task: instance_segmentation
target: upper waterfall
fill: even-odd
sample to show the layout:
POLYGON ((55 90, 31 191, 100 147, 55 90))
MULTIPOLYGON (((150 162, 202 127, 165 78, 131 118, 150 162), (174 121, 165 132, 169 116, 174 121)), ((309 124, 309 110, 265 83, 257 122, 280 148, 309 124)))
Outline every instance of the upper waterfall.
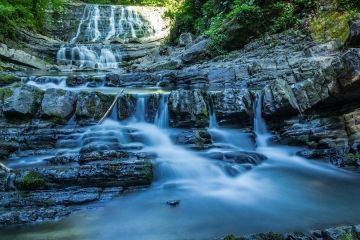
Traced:
POLYGON ((169 31, 169 23, 167 19, 162 17, 166 9, 161 8, 151 7, 125 6, 111 5, 81 4, 78 8, 77 12, 82 12, 73 17, 77 20, 66 20, 70 34, 65 40, 67 43, 62 46, 58 51, 56 57, 57 63, 61 65, 73 67, 99 69, 118 68, 122 61, 126 51, 126 44, 131 43, 144 43, 157 41, 162 39, 168 35, 169 31))
POLYGON ((70 43, 90 43, 115 40, 122 42, 127 42, 136 39, 158 36, 164 33, 162 31, 166 24, 161 15, 152 14, 140 7, 128 6, 102 5, 96 5, 88 4, 85 5, 83 14, 79 22, 75 36, 70 41, 70 43))

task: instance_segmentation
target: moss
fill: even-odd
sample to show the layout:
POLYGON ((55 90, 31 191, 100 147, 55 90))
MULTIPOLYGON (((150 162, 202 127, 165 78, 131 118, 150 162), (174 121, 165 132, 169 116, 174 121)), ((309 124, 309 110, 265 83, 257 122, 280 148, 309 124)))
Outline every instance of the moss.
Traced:
POLYGON ((60 89, 58 91, 59 96, 65 96, 66 92, 64 91, 66 90, 60 89))
POLYGON ((13 83, 18 82, 21 80, 20 78, 14 75, 8 74, 0 74, 0 85, 9 85, 13 83))
POLYGON ((345 233, 341 235, 340 235, 338 239, 341 240, 356 240, 357 238, 350 232, 346 233, 345 233))
POLYGON ((18 188, 19 186, 19 189, 24 191, 40 189, 44 188, 44 187, 46 184, 46 182, 44 178, 39 174, 35 172, 29 172, 20 182, 18 188))
POLYGON ((320 42, 333 41, 337 41, 341 43, 345 42, 348 36, 350 28, 348 22, 352 18, 352 14, 348 12, 332 11, 327 11, 321 13, 312 19, 310 24, 311 34, 312 38, 316 41, 320 42))
POLYGON ((4 100, 10 97, 11 95, 12 97, 13 91, 11 88, 0 88, 0 99, 3 99, 4 100))
POLYGON ((278 233, 272 232, 268 232, 270 233, 261 234, 257 234, 255 237, 256 240, 284 240, 284 237, 278 233))
POLYGON ((18 88, 22 86, 21 82, 16 82, 13 86, 16 88, 18 88))
POLYGON ((225 237, 224 236, 224 240, 236 240, 236 237, 233 235, 229 235, 225 237))
POLYGON ((35 101, 39 103, 39 101, 40 103, 43 97, 44 93, 44 92, 40 90, 35 90, 34 93, 34 97, 35 101))

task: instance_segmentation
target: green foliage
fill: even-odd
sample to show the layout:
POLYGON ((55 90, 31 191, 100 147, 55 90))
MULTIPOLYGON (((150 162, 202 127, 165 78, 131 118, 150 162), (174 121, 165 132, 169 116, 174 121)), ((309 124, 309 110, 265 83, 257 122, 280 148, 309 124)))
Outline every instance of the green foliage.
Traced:
MULTIPOLYGON (((277 33, 298 25, 298 19, 312 11, 315 7, 316 0, 295 0, 291 1, 275 0, 228 0, 224 1, 216 0, 185 0, 180 11, 175 20, 175 26, 172 32, 172 40, 176 39, 182 32, 190 32, 196 35, 205 34, 213 40, 215 46, 219 46, 219 43, 226 43, 228 41, 233 41, 235 37, 240 38, 239 42, 229 48, 232 49, 244 44, 254 37, 258 37, 267 33, 277 33), (231 36, 234 31, 237 33, 233 36, 231 36)), ((211 49, 212 53, 215 50, 211 49)))
POLYGON ((30 172, 20 181, 19 185, 19 189, 24 191, 41 189, 42 187, 43 189, 46 184, 46 183, 43 177, 39 174, 35 172, 30 172))
POLYGON ((52 9, 55 10, 59 10, 61 6, 63 0, 0 0, 0 20, 2 24, 2 28, 0 28, 0 34, 6 34, 13 35, 14 31, 17 27, 25 28, 37 31, 42 31, 46 18, 46 10, 52 9))

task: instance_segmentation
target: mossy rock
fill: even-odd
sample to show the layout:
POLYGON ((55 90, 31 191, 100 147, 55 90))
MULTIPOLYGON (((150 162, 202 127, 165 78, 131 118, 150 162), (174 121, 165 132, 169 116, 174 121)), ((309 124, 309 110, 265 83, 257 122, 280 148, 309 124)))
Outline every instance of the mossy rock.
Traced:
POLYGON ((310 25, 311 35, 314 40, 318 42, 336 41, 343 44, 347 39, 350 30, 349 21, 352 17, 351 13, 347 12, 333 11, 326 11, 319 14, 312 19, 310 25))
POLYGON ((14 75, 1 73, 0 76, 0 86, 4 86, 12 84, 18 82, 22 81, 21 80, 20 78, 14 75))
POLYGON ((14 91, 10 88, 0 88, 0 100, 4 100, 10 97, 11 95, 12 97, 13 92, 14 91))
POLYGON ((23 179, 19 182, 18 186, 19 190, 26 191, 33 190, 42 189, 46 186, 46 182, 44 178, 39 174, 35 172, 29 172, 28 174, 23 177, 23 179))
POLYGON ((345 233, 339 236, 338 240, 355 240, 359 239, 351 232, 347 232, 349 233, 345 233))
POLYGON ((229 235, 225 237, 224 236, 224 240, 237 240, 237 238, 233 235, 229 235))

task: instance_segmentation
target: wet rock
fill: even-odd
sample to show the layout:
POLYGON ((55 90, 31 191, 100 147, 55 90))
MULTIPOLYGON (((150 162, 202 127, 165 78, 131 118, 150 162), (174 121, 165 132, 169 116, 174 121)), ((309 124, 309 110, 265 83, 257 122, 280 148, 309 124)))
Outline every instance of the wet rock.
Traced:
POLYGON ((323 238, 326 239, 334 240, 349 239, 354 239, 355 237, 353 231, 353 227, 351 226, 340 226, 342 227, 330 228, 323 231, 322 230, 323 238))
POLYGON ((72 213, 70 209, 63 206, 58 206, 54 207, 47 207, 37 208, 27 207, 16 209, 12 211, 0 212, 0 225, 6 226, 7 225, 23 224, 37 222, 47 221, 61 218, 66 216, 72 213))
POLYGON ((211 136, 206 130, 185 130, 187 131, 183 131, 176 136, 176 141, 175 139, 176 144, 193 145, 197 146, 198 147, 203 147, 212 143, 211 136))
POLYGON ((231 88, 233 83, 235 82, 236 77, 234 68, 213 68, 208 71, 207 76, 209 83, 209 88, 212 89, 216 90, 225 88, 231 88))
POLYGON ((9 188, 9 182, 11 175, 11 170, 0 163, 0 192, 3 192, 8 190, 9 188))
POLYGON ((93 123, 98 121, 102 118, 109 108, 114 100, 115 96, 111 95, 107 95, 97 92, 81 92, 78 96, 76 107, 75 116, 76 114, 76 120, 81 124, 89 123, 93 123))
POLYGON ((134 186, 140 186, 149 185, 152 180, 152 165, 148 160, 128 159, 124 160, 98 161, 78 166, 55 166, 41 167, 29 169, 18 169, 15 171, 16 175, 16 179, 15 183, 18 188, 35 190, 42 189, 49 189, 69 187, 73 186, 90 187, 112 187, 119 186, 123 187, 134 186), (20 186, 27 186, 25 188, 20 186))
POLYGON ((347 46, 352 47, 360 47, 360 20, 356 20, 351 24, 348 38, 346 42, 347 46))
POLYGON ((182 128, 187 127, 208 127, 208 114, 206 97, 205 93, 201 90, 188 90, 181 89, 172 91, 169 97, 169 107, 170 127, 178 127, 182 128))
POLYGON ((71 86, 76 86, 83 85, 88 82, 89 82, 89 77, 84 75, 76 75, 74 76, 70 76, 66 79, 66 83, 67 85, 73 87, 71 86))
POLYGON ((42 117, 53 121, 57 123, 64 123, 71 117, 75 110, 76 94, 70 91, 66 91, 61 89, 49 89, 45 91, 41 106, 42 117))
POLYGON ((206 39, 203 39, 196 43, 195 43, 185 50, 181 58, 184 63, 188 64, 196 62, 204 59, 206 56, 207 55, 206 50, 209 44, 210 44, 210 40, 206 39))
POLYGON ((15 88, 9 97, 5 98, 3 106, 3 112, 6 118, 29 118, 33 117, 38 110, 43 96, 43 92, 39 89, 32 86, 24 85, 18 88, 15 88))
POLYGON ((246 126, 250 126, 252 121, 252 99, 250 93, 247 89, 243 89, 239 90, 235 89, 226 89, 223 91, 213 92, 209 92, 209 97, 212 97, 213 106, 219 125, 231 125, 246 126))
POLYGON ((351 96, 346 96, 347 98, 354 97, 359 97, 360 95, 356 89, 360 87, 360 49, 349 49, 349 50, 345 52, 342 56, 341 61, 342 59, 343 68, 341 72, 340 71, 339 82, 340 86, 343 88, 342 93, 351 96))
POLYGON ((250 164, 257 165, 267 159, 264 155, 253 152, 237 151, 211 151, 211 152, 204 154, 207 158, 219 160, 236 163, 239 164, 250 164))
POLYGON ((80 156, 77 154, 64 154, 56 156, 47 159, 45 160, 48 164, 53 165, 62 165, 66 164, 75 163, 79 162, 80 156))
POLYGON ((108 150, 106 151, 93 151, 89 152, 81 151, 82 153, 80 157, 80 160, 82 163, 87 162, 102 160, 109 160, 109 161, 113 160, 117 160, 126 159, 130 158, 130 155, 135 155, 125 151, 120 151, 108 150))
POLYGON ((184 32, 186 33, 182 33, 179 38, 179 46, 184 47, 191 43, 192 41, 192 34, 188 32, 184 32))
POLYGON ((11 62, 28 67, 36 69, 47 69, 50 65, 40 59, 25 52, 24 51, 10 48, 6 45, 2 43, 0 45, 0 58, 4 59, 11 62))
POLYGON ((271 85, 269 85, 264 88, 262 93, 263 97, 263 117, 286 116, 292 115, 298 113, 298 105, 295 97, 290 86, 282 79, 278 79, 271 85))
POLYGON ((71 188, 58 191, 45 191, 23 192, 11 192, 3 194, 3 199, 1 202, 1 206, 7 208, 11 208, 16 207, 20 208, 24 206, 29 206, 46 207, 60 205, 79 205, 88 203, 93 202, 99 200, 102 190, 101 188, 71 188))

